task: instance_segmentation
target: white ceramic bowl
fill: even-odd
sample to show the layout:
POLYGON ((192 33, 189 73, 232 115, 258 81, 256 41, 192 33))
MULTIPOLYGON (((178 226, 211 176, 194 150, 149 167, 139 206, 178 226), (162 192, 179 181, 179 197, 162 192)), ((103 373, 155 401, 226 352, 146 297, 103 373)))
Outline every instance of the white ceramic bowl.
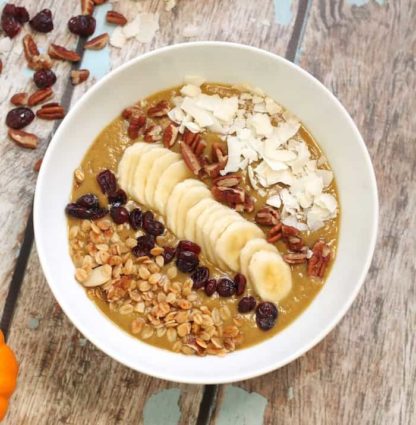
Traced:
POLYGON ((378 203, 375 177, 366 147, 353 121, 338 100, 317 80, 299 67, 276 55, 248 46, 218 42, 197 42, 166 47, 138 57, 112 72, 95 85, 76 105, 65 118, 55 135, 45 156, 38 179, 34 209, 34 222, 38 254, 49 285, 61 307, 77 328, 95 345, 114 359, 138 371, 161 378, 179 382, 196 383, 226 383, 254 377, 281 367, 300 356, 320 341, 342 318, 358 293, 368 270, 375 245, 378 217, 378 203), (184 75, 203 75, 208 81, 234 83, 247 83, 260 88, 298 116, 315 137, 327 156, 334 171, 339 191, 342 213, 337 257, 327 282, 309 308, 288 327, 277 335, 258 345, 232 353, 222 358, 212 356, 202 357, 180 355, 153 347, 130 336, 115 325, 88 299, 84 290, 74 279, 74 268, 68 252, 67 227, 64 209, 70 195, 73 171, 79 164, 87 149, 104 127, 120 114, 123 108, 152 93, 182 83, 184 75))

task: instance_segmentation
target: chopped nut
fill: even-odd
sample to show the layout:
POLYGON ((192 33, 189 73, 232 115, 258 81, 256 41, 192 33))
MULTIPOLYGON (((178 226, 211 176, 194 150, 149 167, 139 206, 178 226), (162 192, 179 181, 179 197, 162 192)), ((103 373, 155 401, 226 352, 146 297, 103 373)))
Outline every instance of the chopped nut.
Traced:
POLYGON ((109 23, 117 25, 123 26, 127 23, 127 19, 121 13, 114 11, 108 11, 106 15, 106 21, 109 23))
POLYGON ((85 178, 84 171, 83 173, 82 169, 79 168, 74 171, 74 177, 77 183, 79 184, 83 183, 83 182, 85 178))
POLYGON ((51 58, 73 62, 77 62, 81 59, 80 55, 76 52, 65 48, 65 47, 54 44, 51 44, 48 49, 48 53, 51 58))
POLYGON ((89 78, 90 73, 89 70, 85 69, 82 69, 78 70, 72 70, 70 74, 71 79, 71 83, 74 85, 77 85, 85 81, 89 78))
POLYGON ((89 40, 85 43, 84 48, 88 50, 100 50, 104 48, 107 44, 109 39, 109 37, 108 33, 104 33, 100 35, 89 40))

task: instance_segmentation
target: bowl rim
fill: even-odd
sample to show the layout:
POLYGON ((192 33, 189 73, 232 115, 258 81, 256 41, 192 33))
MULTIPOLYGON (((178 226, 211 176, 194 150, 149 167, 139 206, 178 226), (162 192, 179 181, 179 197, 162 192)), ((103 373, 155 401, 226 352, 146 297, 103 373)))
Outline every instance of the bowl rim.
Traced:
POLYGON ((53 281, 48 265, 47 254, 40 241, 40 217, 42 213, 42 206, 39 194, 44 183, 48 163, 53 152, 57 147, 61 134, 64 130, 64 123, 70 120, 80 106, 94 96, 97 91, 117 74, 145 59, 170 51, 185 49, 192 47, 209 47, 218 46, 244 50, 248 52, 267 56, 274 60, 280 61, 317 85, 330 97, 352 129, 357 143, 365 162, 370 181, 371 195, 371 202, 374 208, 374 213, 372 219, 371 235, 360 275, 354 288, 344 302, 342 307, 327 325, 318 332, 315 337, 304 344, 299 349, 283 360, 272 362, 254 371, 237 371, 234 377, 219 380, 214 377, 211 379, 202 381, 196 377, 183 379, 174 373, 152 373, 150 376, 175 382, 193 384, 221 384, 230 383, 257 377, 278 369, 290 363, 310 350, 327 336, 341 320, 351 306, 363 284, 371 264, 376 244, 379 216, 379 204, 377 184, 374 170, 369 153, 361 135, 355 123, 343 105, 328 88, 323 85, 318 79, 298 65, 283 57, 260 48, 239 43, 219 41, 195 41, 175 44, 159 48, 140 55, 113 70, 96 83, 79 99, 66 116, 54 135, 43 158, 43 166, 40 170, 37 181, 34 199, 33 214, 34 231, 37 250, 40 263, 49 287, 65 314, 75 327, 97 347, 107 355, 122 364, 141 373, 149 375, 148 371, 142 369, 137 365, 122 359, 109 348, 95 340, 93 332, 74 316, 68 314, 65 307, 61 303, 54 286, 49 282, 53 281))

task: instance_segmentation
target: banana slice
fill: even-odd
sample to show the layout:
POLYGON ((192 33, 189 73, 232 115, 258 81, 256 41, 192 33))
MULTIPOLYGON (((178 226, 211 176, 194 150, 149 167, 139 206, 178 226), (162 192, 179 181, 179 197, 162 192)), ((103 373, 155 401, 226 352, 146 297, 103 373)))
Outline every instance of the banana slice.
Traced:
POLYGON ((117 174, 119 185, 125 190, 127 190, 128 177, 130 173, 134 170, 133 163, 133 159, 132 161, 133 155, 137 159, 146 145, 142 143, 136 143, 127 148, 124 153, 120 161, 117 174))
POLYGON ((172 164, 181 160, 181 156, 180 155, 169 150, 165 148, 166 154, 155 160, 149 172, 146 184, 144 197, 149 207, 154 208, 154 196, 156 187, 159 179, 164 170, 165 170, 172 164))
POLYGON ((167 224, 170 229, 177 235, 177 218, 176 214, 181 197, 185 195, 190 188, 199 187, 194 184, 200 181, 193 179, 186 179, 175 186, 168 200, 166 209, 167 213, 167 224))
POLYGON ((158 210, 160 214, 166 216, 166 205, 169 197, 172 191, 176 184, 182 181, 192 177, 192 174, 188 168, 182 160, 171 165, 162 173, 160 178, 156 186, 154 196, 154 207, 158 210))
POLYGON ((195 236, 196 230, 196 222, 200 215, 208 208, 212 206, 215 200, 208 198, 204 198, 191 208, 186 215, 186 225, 184 229, 184 235, 187 240, 194 241, 197 243, 195 236))
POLYGON ((134 182, 134 176, 138 167, 139 167, 141 162, 143 154, 157 147, 154 145, 143 143, 138 143, 136 144, 142 146, 133 151, 130 156, 130 166, 126 180, 126 186, 128 193, 132 194, 135 187, 134 182))
POLYGON ((196 220, 196 224, 195 237, 198 244, 203 248, 205 253, 208 258, 209 254, 209 250, 207 240, 203 231, 203 227, 205 223, 213 217, 219 217, 225 213, 224 206, 215 201, 213 201, 200 215, 196 220))
POLYGON ((145 197, 145 192, 146 184, 150 170, 156 159, 166 154, 166 148, 159 147, 157 148, 149 149, 142 154, 139 162, 133 175, 133 182, 131 186, 131 193, 134 198, 139 202, 144 205, 149 205, 145 197))
POLYGON ((249 263, 248 272, 248 277, 258 295, 264 300, 265 300, 277 303, 287 296, 292 287, 292 280, 291 271, 289 265, 285 263, 283 259, 278 252, 274 252, 262 250, 254 253, 249 263))
POLYGON ((216 253, 232 271, 239 271, 239 261, 240 253, 242 249, 248 241, 254 238, 264 238, 264 233, 258 226, 253 223, 245 220, 234 223, 227 227, 223 234, 219 238, 216 242, 215 247, 216 253))
POLYGON ((236 222, 241 222, 245 220, 235 211, 230 209, 228 213, 221 217, 212 225, 211 229, 205 229, 207 235, 208 233, 209 241, 209 255, 213 262, 214 262, 223 268, 227 268, 225 263, 218 254, 216 250, 216 245, 219 238, 225 231, 229 226, 236 222))
POLYGON ((201 186, 196 186, 192 188, 179 199, 178 207, 175 211, 176 219, 177 237, 184 239, 185 237, 185 230, 187 227, 187 212, 203 199, 213 199, 212 195, 208 188, 201 182, 201 186))
POLYGON ((240 269, 242 274, 248 279, 248 275, 249 263, 252 257, 255 252, 263 250, 263 251, 278 252, 277 248, 273 245, 269 243, 264 239, 256 238, 257 239, 252 239, 246 243, 240 254, 240 269))

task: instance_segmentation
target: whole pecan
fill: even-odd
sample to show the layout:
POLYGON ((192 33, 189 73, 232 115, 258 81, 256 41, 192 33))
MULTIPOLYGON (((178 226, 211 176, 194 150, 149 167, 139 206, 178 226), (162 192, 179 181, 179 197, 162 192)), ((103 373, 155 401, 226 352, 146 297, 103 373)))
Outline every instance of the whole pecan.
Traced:
POLYGON ((162 100, 155 105, 151 107, 147 110, 147 113, 148 117, 153 118, 159 118, 167 116, 167 112, 168 113, 170 108, 169 105, 168 101, 164 100, 162 100))
POLYGON ((51 120, 62 119, 65 115, 65 113, 64 108, 57 103, 50 103, 43 105, 36 113, 37 117, 43 119, 47 120, 51 120))
POLYGON ((265 226, 276 226, 279 222, 280 224, 280 216, 279 211, 275 208, 268 206, 262 208, 256 213, 255 220, 257 224, 265 226))
POLYGON ((70 74, 71 81, 73 85, 77 85, 85 81, 89 78, 90 73, 88 69, 81 69, 77 70, 72 70, 70 74))
POLYGON ((312 256, 308 261, 308 265, 307 270, 309 276, 314 277, 323 278, 326 269, 328 265, 331 258, 331 251, 329 247, 323 239, 319 239, 314 245, 312 249, 312 256))
POLYGON ((44 69, 48 69, 52 67, 52 62, 48 54, 40 54, 37 46, 33 38, 30 34, 26 34, 23 38, 23 46, 24 54, 28 64, 29 68, 35 70, 44 69))
POLYGON ((109 23, 117 25, 123 26, 127 24, 127 20, 125 17, 125 16, 118 12, 114 11, 108 11, 106 15, 106 21, 109 23))
POLYGON ((34 149, 37 147, 38 141, 38 137, 34 134, 30 133, 20 130, 9 128, 8 133, 9 137, 17 144, 23 148, 34 149))
POLYGON ((88 50, 100 50, 104 48, 107 44, 109 39, 109 35, 108 33, 104 33, 100 35, 89 40, 85 43, 84 48, 88 50))
POLYGON ((52 58, 60 60, 64 60, 72 62, 76 62, 80 61, 81 57, 80 56, 77 52, 67 49, 65 47, 54 44, 51 44, 48 49, 48 53, 52 58))
POLYGON ((216 186, 223 187, 228 187, 230 188, 238 186, 241 181, 241 176, 240 176, 236 174, 229 174, 224 176, 218 177, 213 180, 213 184, 216 186))
POLYGON ((163 143, 166 148, 171 148, 176 142, 179 131, 178 127, 173 123, 171 123, 165 128, 162 139, 163 143))
POLYGON ((49 98, 53 95, 53 91, 50 87, 46 87, 48 88, 38 90, 33 93, 33 94, 29 96, 28 101, 28 105, 31 106, 35 106, 49 98))
POLYGON ((185 163, 192 172, 194 175, 198 176, 201 170, 202 170, 202 166, 198 158, 192 150, 185 142, 181 141, 180 144, 181 153, 185 163))

